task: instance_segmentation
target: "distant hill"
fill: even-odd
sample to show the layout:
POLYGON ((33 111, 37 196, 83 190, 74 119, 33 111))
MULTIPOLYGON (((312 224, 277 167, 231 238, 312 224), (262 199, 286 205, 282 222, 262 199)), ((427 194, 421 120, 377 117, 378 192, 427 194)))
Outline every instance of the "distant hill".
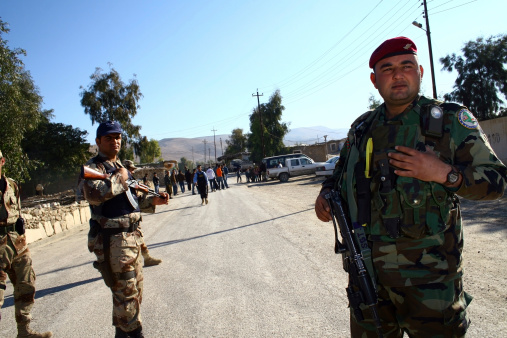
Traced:
MULTIPOLYGON (((206 160, 210 154, 213 160, 215 157, 215 153, 213 139, 213 135, 207 136, 193 138, 166 138, 158 141, 161 149, 161 154, 164 160, 175 160, 179 161, 182 156, 189 160, 202 161, 204 158, 204 140, 206 140, 206 160)), ((291 129, 284 139, 284 144, 288 146, 296 144, 314 144, 318 142, 324 142, 324 135, 327 135, 327 141, 344 139, 347 135, 348 129, 344 128, 340 129, 334 129, 321 126, 305 127, 291 129)), ((216 157, 222 156, 222 148, 224 152, 227 146, 225 141, 228 140, 230 135, 224 134, 215 136, 216 142, 216 157), (220 138, 222 141, 222 146, 220 143, 220 138)))

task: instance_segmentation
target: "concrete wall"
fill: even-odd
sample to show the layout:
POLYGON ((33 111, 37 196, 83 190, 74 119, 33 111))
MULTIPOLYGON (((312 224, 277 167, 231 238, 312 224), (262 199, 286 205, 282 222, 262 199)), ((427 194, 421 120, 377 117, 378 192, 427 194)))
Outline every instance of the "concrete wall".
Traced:
POLYGON ((52 203, 42 204, 32 208, 22 208, 22 215, 25 219, 26 223, 26 232, 27 244, 44 238, 53 236, 54 235, 89 222, 90 212, 88 202, 82 201, 70 205, 62 206, 58 202, 52 203))
POLYGON ((487 136, 490 144, 498 157, 505 165, 507 162, 507 117, 503 117, 495 119, 490 120, 482 121, 481 120, 480 125, 484 132, 487 136))

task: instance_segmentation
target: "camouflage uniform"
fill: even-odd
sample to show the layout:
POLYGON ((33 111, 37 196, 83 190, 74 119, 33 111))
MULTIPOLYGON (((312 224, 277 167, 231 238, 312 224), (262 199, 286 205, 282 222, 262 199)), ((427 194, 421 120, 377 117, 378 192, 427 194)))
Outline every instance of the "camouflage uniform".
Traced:
POLYGON ((113 294, 113 325, 125 332, 130 332, 141 328, 140 306, 142 301, 143 279, 141 257, 141 246, 143 234, 137 227, 141 219, 140 211, 154 213, 155 207, 151 204, 152 198, 145 196, 138 198, 133 190, 132 195, 139 201, 139 207, 136 211, 125 199, 120 207, 127 211, 113 217, 109 216, 111 212, 115 212, 107 202, 116 199, 126 197, 125 193, 129 188, 119 172, 115 170, 123 167, 120 161, 113 162, 109 161, 99 153, 97 157, 90 160, 85 165, 102 173, 114 172, 109 179, 101 180, 82 180, 80 184, 84 197, 90 204, 91 211, 90 230, 88 237, 88 249, 96 255, 98 265, 105 263, 103 242, 106 231, 110 233, 110 270, 113 274, 113 284, 110 288, 113 294), (97 229, 96 224, 100 225, 97 229))
POLYGON ((26 243, 26 238, 24 234, 19 234, 15 229, 15 224, 20 214, 21 206, 19 200, 19 192, 18 187, 14 181, 2 175, 0 179, 0 186, 4 186, 6 189, 0 189, 0 309, 3 305, 4 301, 4 294, 6 287, 6 281, 8 275, 14 287, 15 318, 18 326, 18 331, 22 336, 20 328, 24 329, 26 335, 32 334, 35 337, 50 337, 52 333, 48 332, 43 334, 39 334, 32 331, 28 328, 31 318, 30 312, 34 304, 35 288, 35 274, 32 267, 32 262, 31 255, 26 243))
MULTIPOLYGON (((506 182, 506 168, 497 158, 476 120, 466 108, 455 104, 442 103, 422 96, 416 99, 403 113, 388 121, 384 104, 360 117, 352 126, 333 176, 324 182, 323 189, 334 187, 340 180, 342 195, 349 205, 351 221, 363 224, 361 210, 357 210, 361 194, 357 193, 366 165, 368 139, 372 140, 370 179, 366 181, 368 198, 369 218, 364 228, 372 254, 374 272, 376 276, 379 299, 378 305, 383 331, 386 337, 401 337, 406 330, 411 336, 432 337, 439 337, 464 336, 469 323, 465 310, 472 298, 462 290, 462 268, 463 232, 459 200, 456 195, 473 200, 499 199, 503 194, 506 182), (456 167, 463 176, 463 182, 459 188, 451 189, 435 182, 426 182, 413 178, 397 176, 389 166, 387 154, 397 145, 405 146, 424 151, 426 145, 433 149, 441 160, 456 167), (437 137, 426 134, 423 112, 428 105, 439 105, 443 110, 443 133, 437 137), (357 148, 355 159, 347 159, 357 148)), ((351 331, 353 337, 377 337, 369 311, 363 311, 366 321, 358 321, 351 311, 351 331)))

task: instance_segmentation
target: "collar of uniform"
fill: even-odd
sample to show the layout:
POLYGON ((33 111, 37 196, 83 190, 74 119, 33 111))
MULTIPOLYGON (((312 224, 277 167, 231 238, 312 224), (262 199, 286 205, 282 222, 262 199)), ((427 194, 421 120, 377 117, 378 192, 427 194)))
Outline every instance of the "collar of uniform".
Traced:
POLYGON ((123 166, 120 160, 117 157, 116 161, 112 161, 108 159, 106 155, 105 155, 99 151, 98 154, 98 155, 104 162, 108 162, 115 166, 117 168, 123 168, 123 166))
POLYGON ((398 121, 402 119, 409 112, 413 109, 417 108, 416 110, 417 114, 419 114, 420 106, 420 102, 421 98, 426 98, 423 96, 418 95, 410 105, 401 113, 395 116, 394 118, 387 120, 386 115, 386 110, 385 103, 382 104, 379 108, 381 107, 381 113, 380 111, 381 120, 384 121, 398 121))

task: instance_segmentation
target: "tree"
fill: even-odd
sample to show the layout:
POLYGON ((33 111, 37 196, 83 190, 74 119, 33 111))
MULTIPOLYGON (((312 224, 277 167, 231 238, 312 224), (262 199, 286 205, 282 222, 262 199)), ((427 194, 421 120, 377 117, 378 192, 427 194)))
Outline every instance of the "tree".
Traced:
POLYGON ((142 137, 138 144, 135 145, 136 153, 140 154, 140 159, 141 163, 153 163, 155 160, 155 158, 159 158, 161 155, 161 150, 158 142, 154 139, 149 140, 145 137, 142 137))
POLYGON ((373 110, 380 106, 383 103, 380 100, 376 99, 374 95, 370 93, 370 96, 368 100, 368 109, 373 110))
POLYGON ((90 158, 89 145, 86 141, 87 132, 71 126, 60 123, 52 123, 46 118, 36 129, 26 133, 25 137, 22 143, 23 148, 30 159, 38 163, 37 168, 30 170, 30 174, 33 189, 38 182, 43 184, 47 193, 47 188, 56 183, 60 183, 66 181, 75 184, 75 180, 80 170, 80 166, 90 158))
POLYGON ((225 141, 227 146, 225 151, 225 155, 233 155, 237 153, 243 152, 246 150, 247 140, 247 136, 243 134, 243 129, 239 128, 237 128, 232 130, 231 138, 225 141))
POLYGON ((454 91, 443 96, 447 100, 460 102, 469 108, 476 116, 480 120, 490 119, 495 117, 506 107, 501 107, 502 100, 498 95, 498 91, 507 98, 507 71, 504 66, 507 62, 507 35, 500 35, 496 37, 492 36, 487 39, 481 37, 474 41, 467 42, 462 49, 463 56, 457 56, 456 54, 448 55, 439 59, 443 66, 442 70, 446 70, 450 72, 454 70, 458 71, 458 76, 453 87, 454 91))
POLYGON ((123 141, 122 148, 119 154, 119 158, 127 158, 128 152, 134 141, 140 142, 141 137, 140 132, 141 126, 133 125, 132 118, 136 116, 138 109, 140 109, 138 102, 142 96, 138 82, 135 78, 130 80, 128 84, 123 83, 119 74, 114 68, 111 68, 109 73, 103 73, 102 69, 97 67, 94 73, 90 76, 91 82, 86 90, 81 86, 81 104, 85 110, 85 114, 90 115, 92 124, 113 120, 119 122, 123 130, 123 141))
MULTIPOLYGON (((281 122, 282 117, 282 113, 285 108, 282 104, 282 97, 279 90, 276 90, 270 98, 268 103, 262 104, 259 106, 262 114, 262 121, 264 137, 264 148, 265 156, 272 156, 286 152, 286 148, 283 142, 283 138, 289 131, 288 126, 285 122, 281 122)), ((259 118, 259 107, 255 108, 250 116, 250 133, 248 136, 248 148, 251 153, 251 159, 256 162, 260 162, 263 157, 261 133, 262 133, 259 118)))
POLYGON ((34 168, 36 163, 29 158, 23 150, 21 144, 26 133, 36 128, 43 118, 52 116, 50 110, 42 111, 42 105, 43 99, 33 81, 29 72, 25 69, 20 57, 26 55, 25 50, 18 48, 10 49, 4 37, 10 31, 7 24, 0 19, 0 136, 0 150, 7 159, 5 170, 11 178, 22 182, 29 177, 29 170, 34 168))
POLYGON ((179 164, 178 162, 178 167, 184 174, 185 170, 185 167, 192 169, 193 167, 193 162, 189 160, 184 157, 181 157, 179 164))

